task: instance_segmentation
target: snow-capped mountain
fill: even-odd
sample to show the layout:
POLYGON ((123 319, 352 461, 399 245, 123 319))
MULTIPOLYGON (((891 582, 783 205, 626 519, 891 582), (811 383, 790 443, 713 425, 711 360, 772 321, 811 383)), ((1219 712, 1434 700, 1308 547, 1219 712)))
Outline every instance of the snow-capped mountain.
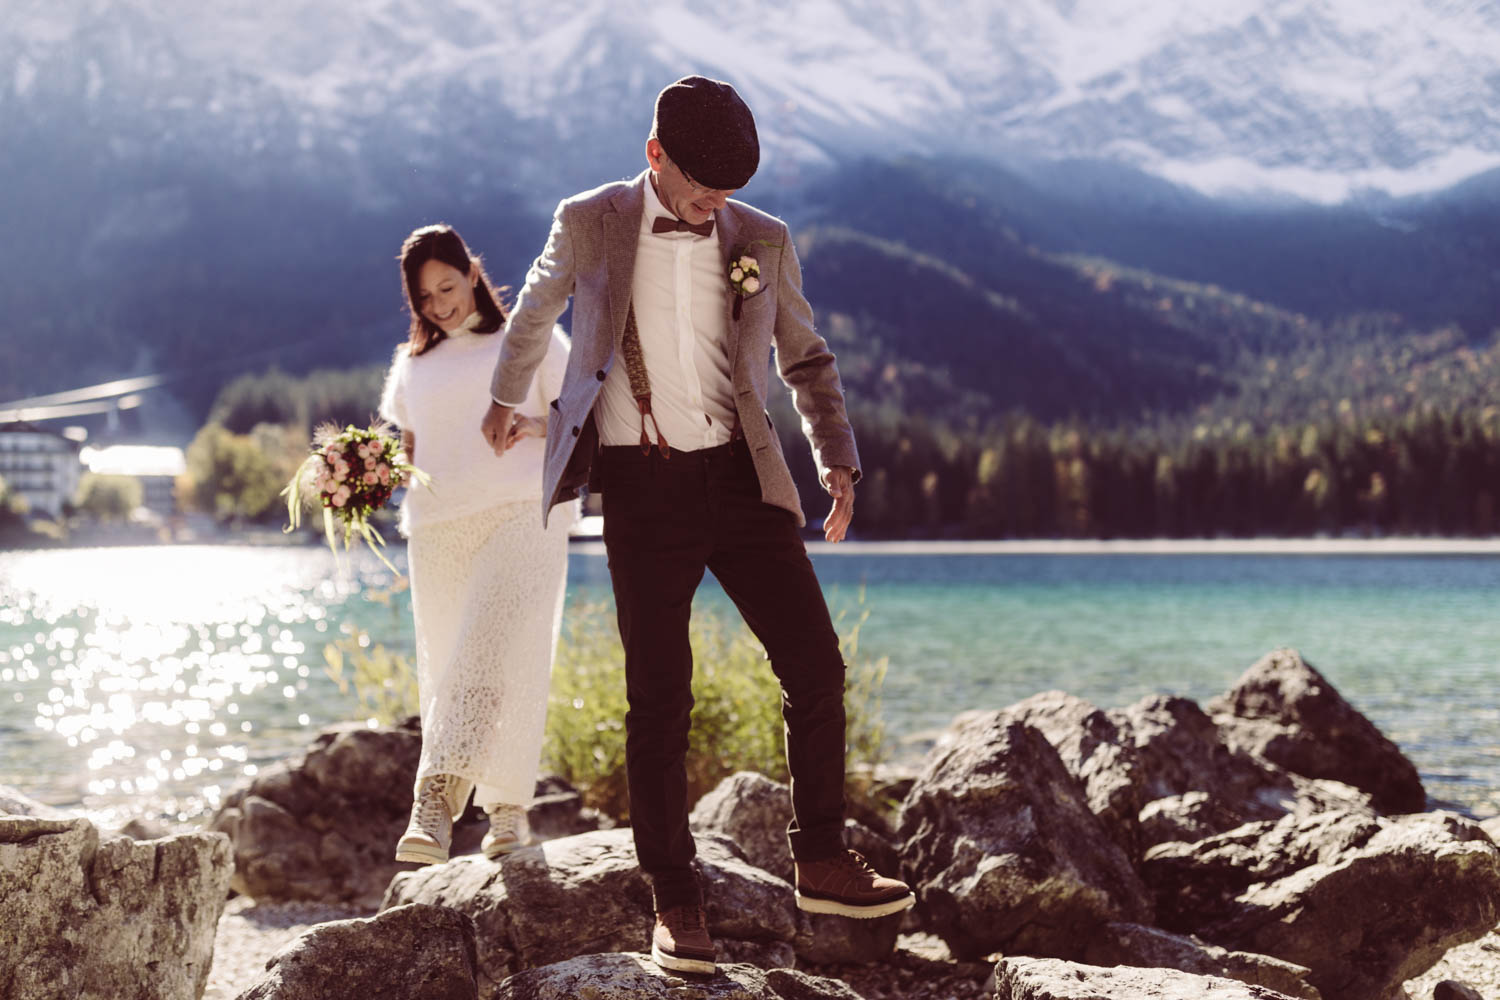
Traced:
POLYGON ((771 0, 755 5, 708 5, 636 0, 343 0, 219 0, 12 0, 0 26, 0 127, 15 136, 51 129, 88 133, 94 152, 124 160, 233 161, 239 173, 306 167, 343 172, 355 197, 378 205, 437 162, 471 162, 476 183, 499 168, 515 183, 567 188, 636 169, 655 91, 681 73, 695 71, 731 80, 746 94, 760 121, 767 175, 785 182, 852 154, 918 151, 1017 159, 1082 158, 1116 160, 1209 192, 1266 190, 1334 202, 1364 187, 1400 194, 1441 187, 1500 164, 1500 3, 1489 0, 1076 0, 771 0))

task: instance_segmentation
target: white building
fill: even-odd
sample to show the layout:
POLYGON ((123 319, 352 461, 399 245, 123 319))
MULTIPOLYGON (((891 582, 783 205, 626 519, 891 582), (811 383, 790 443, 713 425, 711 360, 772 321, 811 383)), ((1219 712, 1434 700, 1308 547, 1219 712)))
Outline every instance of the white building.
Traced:
POLYGON ((92 474, 99 475, 130 476, 139 479, 143 488, 142 506, 157 514, 168 515, 176 510, 174 488, 176 479, 185 472, 185 456, 181 448, 167 446, 116 445, 102 448, 84 448, 80 457, 92 474))
POLYGON ((55 518, 61 516, 64 504, 71 500, 78 488, 82 468, 79 457, 79 445, 62 434, 25 422, 0 424, 0 477, 11 492, 25 499, 32 512, 44 512, 55 518))

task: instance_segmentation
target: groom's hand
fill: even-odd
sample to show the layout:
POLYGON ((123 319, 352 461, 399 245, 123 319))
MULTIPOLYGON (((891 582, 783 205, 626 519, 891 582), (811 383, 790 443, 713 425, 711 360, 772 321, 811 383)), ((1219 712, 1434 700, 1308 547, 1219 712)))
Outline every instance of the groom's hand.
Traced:
POLYGON ((825 540, 835 543, 842 541, 852 520, 854 497, 852 469, 842 466, 836 466, 829 469, 824 478, 824 486, 834 501, 833 508, 824 523, 825 540))
POLYGON ((509 445, 510 430, 514 414, 514 408, 501 405, 493 400, 481 423, 481 431, 497 457, 503 456, 509 445))

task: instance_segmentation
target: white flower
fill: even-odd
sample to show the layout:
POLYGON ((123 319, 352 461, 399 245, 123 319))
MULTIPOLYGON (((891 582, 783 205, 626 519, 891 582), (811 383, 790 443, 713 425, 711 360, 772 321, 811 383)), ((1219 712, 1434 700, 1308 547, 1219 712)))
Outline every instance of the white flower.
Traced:
POLYGON ((745 273, 741 268, 737 267, 730 272, 730 279, 734 282, 740 282, 745 277, 745 273))
POLYGON ((758 263, 755 258, 746 255, 741 257, 738 263, 739 267, 747 271, 758 274, 758 263))
POLYGON ((745 294, 750 295, 754 294, 759 289, 760 285, 758 278, 751 276, 745 279, 742 286, 745 294))

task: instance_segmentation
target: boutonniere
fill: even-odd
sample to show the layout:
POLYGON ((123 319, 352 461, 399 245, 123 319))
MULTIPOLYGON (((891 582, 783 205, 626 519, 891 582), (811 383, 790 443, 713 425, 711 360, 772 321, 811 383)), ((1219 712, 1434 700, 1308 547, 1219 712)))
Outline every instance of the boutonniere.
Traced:
POLYGON ((731 254, 729 264, 728 278, 731 290, 735 296, 732 314, 734 320, 740 319, 743 300, 756 294, 761 290, 760 267, 756 258, 749 252, 756 243, 779 250, 780 244, 772 244, 764 240, 757 240, 753 244, 731 254))

